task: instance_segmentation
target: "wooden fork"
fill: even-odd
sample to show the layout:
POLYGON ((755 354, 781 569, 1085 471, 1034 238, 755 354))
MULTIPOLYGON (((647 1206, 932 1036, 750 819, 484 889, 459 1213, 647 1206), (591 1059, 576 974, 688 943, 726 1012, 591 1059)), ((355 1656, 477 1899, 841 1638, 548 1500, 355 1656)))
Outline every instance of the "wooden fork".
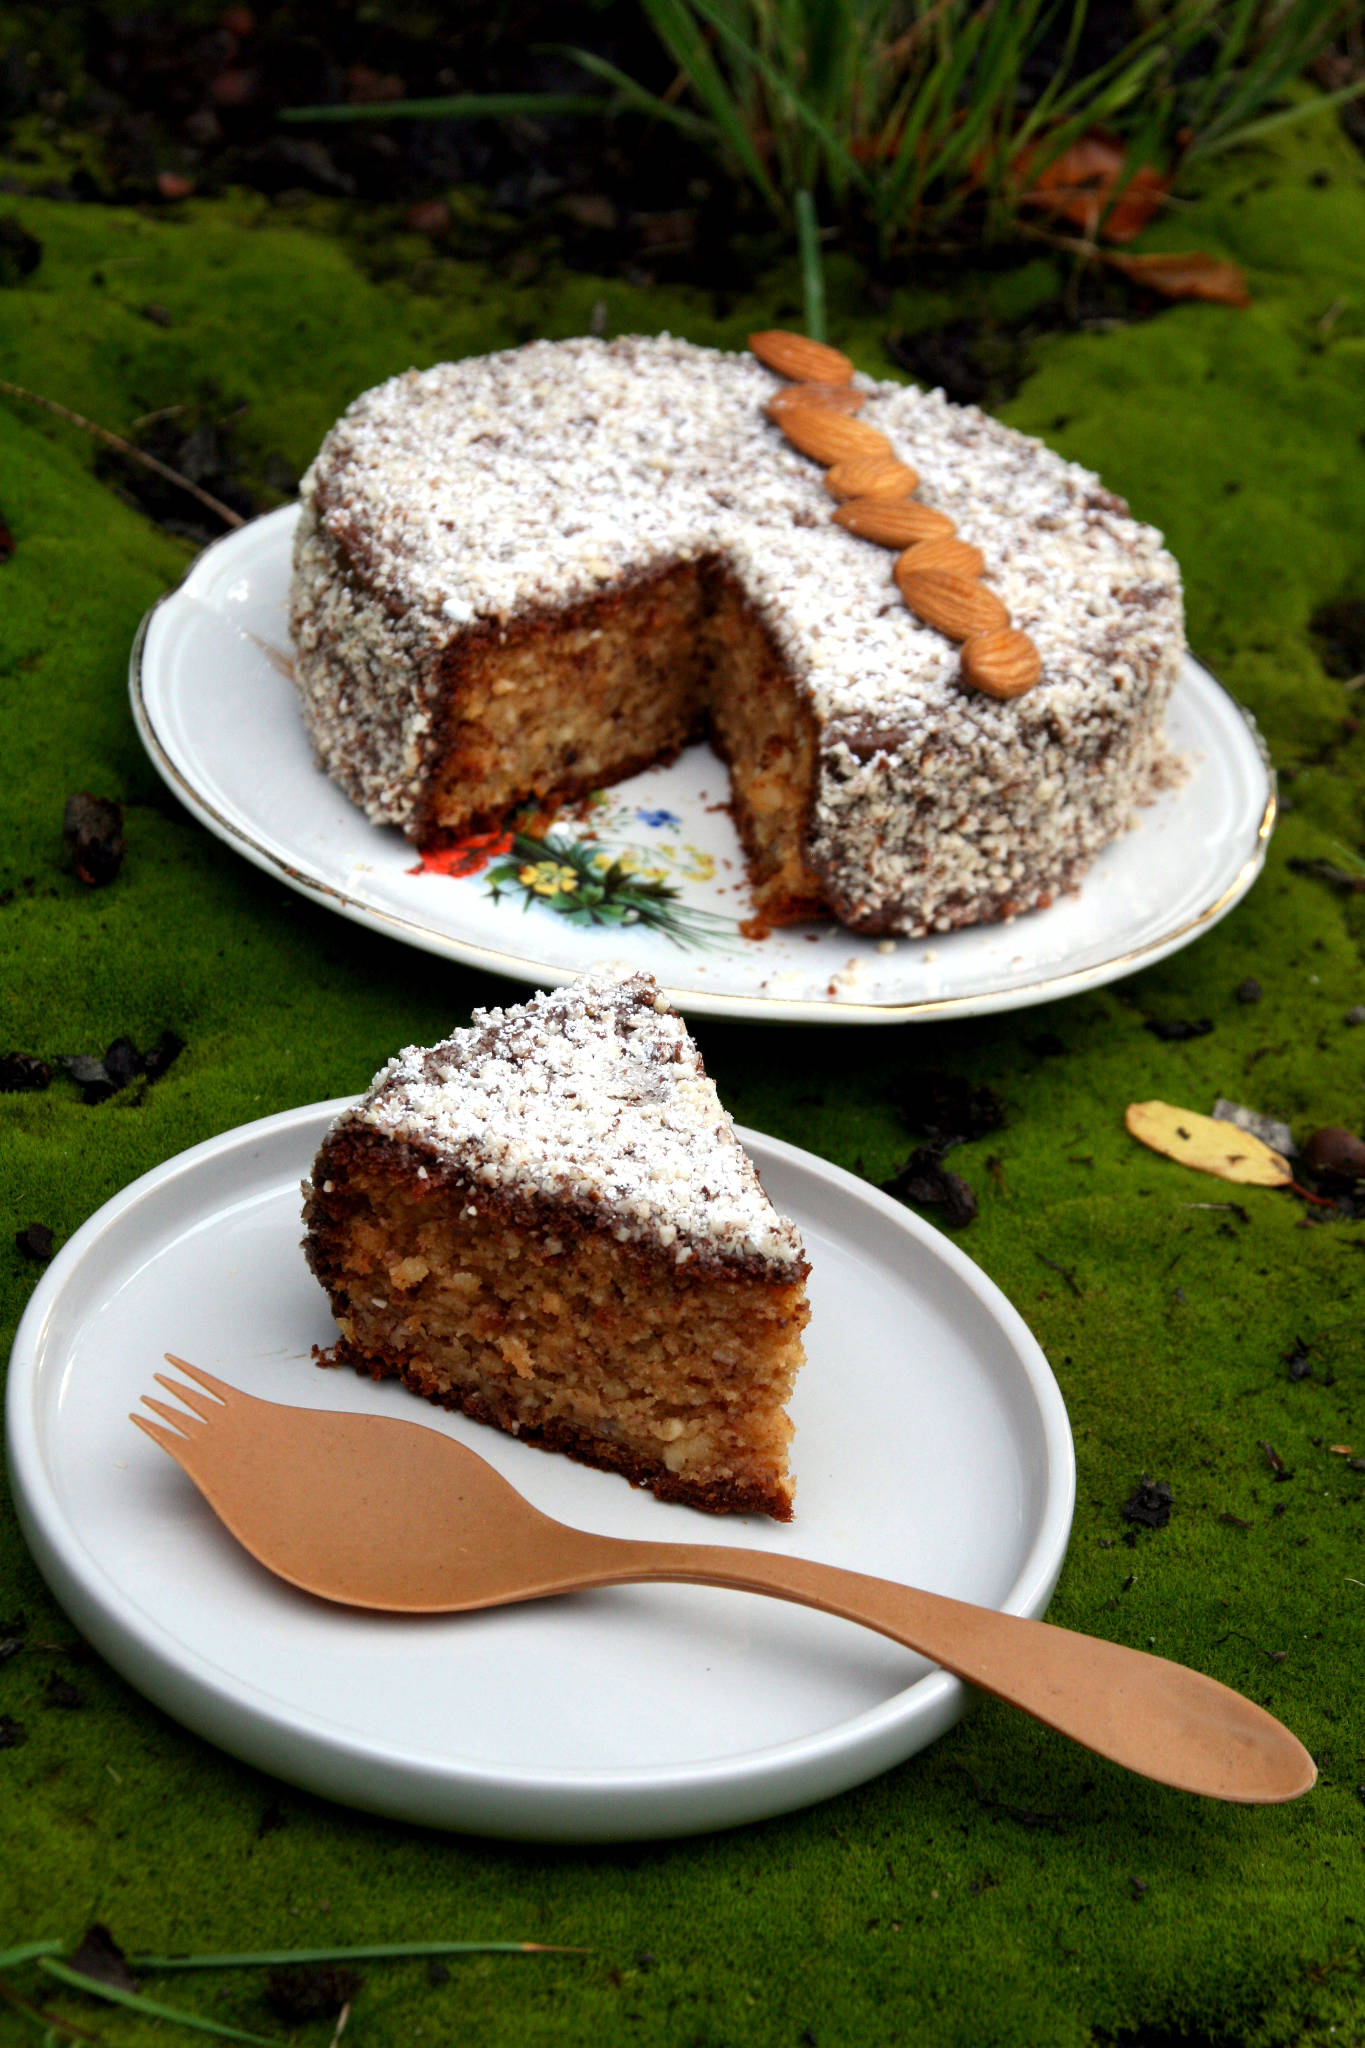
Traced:
POLYGON ((135 1413, 130 1419, 176 1460, 237 1540, 272 1573, 321 1598, 363 1608, 419 1613, 462 1612, 601 1586, 656 1580, 725 1586, 812 1606, 872 1628, 1112 1760, 1167 1785, 1239 1803, 1276 1803, 1301 1795, 1316 1782, 1314 1761, 1294 1736, 1260 1707, 1201 1673, 1128 1647, 824 1564, 729 1547, 622 1540, 575 1530, 538 1512, 473 1451, 431 1427, 398 1418, 295 1408, 254 1398, 167 1353, 194 1385, 155 1375, 184 1409, 144 1396, 160 1424, 135 1413))

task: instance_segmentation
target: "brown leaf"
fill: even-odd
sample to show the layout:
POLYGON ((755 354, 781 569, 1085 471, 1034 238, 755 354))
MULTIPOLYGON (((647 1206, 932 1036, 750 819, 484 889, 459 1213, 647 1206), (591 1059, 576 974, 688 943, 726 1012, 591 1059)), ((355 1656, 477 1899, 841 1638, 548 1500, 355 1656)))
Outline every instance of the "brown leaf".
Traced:
POLYGON ((1203 299, 1243 309, 1251 303, 1244 272, 1236 265, 1199 250, 1122 256, 1106 253, 1103 259, 1133 282, 1174 300, 1203 299))
POLYGON ((1293 1177, 1288 1161, 1258 1138, 1234 1125, 1160 1101, 1131 1104, 1124 1115, 1129 1133, 1154 1150, 1185 1165, 1235 1183, 1273 1187, 1290 1185, 1293 1177))
MULTIPOLYGON (((1107 242, 1127 242, 1134 238, 1165 205, 1171 181, 1149 165, 1140 166, 1125 183, 1125 153, 1121 143, 1097 130, 1082 136, 1053 159, 1025 186, 1019 204, 1081 228, 1092 240, 1098 231, 1107 242)), ((1019 167, 1027 181, 1029 160, 1026 155, 1019 167)))

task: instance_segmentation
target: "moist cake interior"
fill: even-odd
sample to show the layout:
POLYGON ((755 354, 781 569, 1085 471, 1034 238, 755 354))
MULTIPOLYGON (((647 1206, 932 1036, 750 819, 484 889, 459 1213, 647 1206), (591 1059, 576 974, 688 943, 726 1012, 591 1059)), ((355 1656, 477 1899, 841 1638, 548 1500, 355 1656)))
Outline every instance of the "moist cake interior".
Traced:
POLYGON ((446 659, 442 693, 446 709, 419 839, 426 846, 499 825, 522 801, 563 801, 671 759, 692 739, 707 736, 730 769, 732 811, 745 853, 756 913, 771 924, 820 914, 824 896, 803 855, 816 768, 817 732, 769 636, 718 558, 703 558, 636 580, 556 615, 552 635, 537 616, 497 633, 471 633, 446 659))

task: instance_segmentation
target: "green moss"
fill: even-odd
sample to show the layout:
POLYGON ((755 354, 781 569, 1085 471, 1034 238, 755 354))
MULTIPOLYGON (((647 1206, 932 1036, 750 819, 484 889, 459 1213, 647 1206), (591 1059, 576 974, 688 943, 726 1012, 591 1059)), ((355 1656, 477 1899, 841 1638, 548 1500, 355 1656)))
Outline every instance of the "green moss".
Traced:
MULTIPOLYGON (((1329 1445, 1365 1446, 1365 1229, 1311 1224, 1289 1195, 1224 1189, 1138 1150, 1122 1131, 1123 1105, 1154 1094, 1203 1108, 1221 1091, 1295 1122, 1365 1122, 1365 1035, 1341 1021, 1365 996, 1365 904, 1288 865, 1364 839, 1365 742, 1344 723, 1359 700, 1321 671, 1306 624, 1322 601, 1364 590, 1365 169, 1328 122, 1226 163, 1151 243, 1215 248, 1248 266, 1252 308, 1181 307, 1145 325, 1048 339, 1008 417, 1101 471, 1170 536, 1188 578, 1192 644, 1260 719, 1294 801, 1248 901, 1196 945, 1121 987, 1019 1015, 878 1033, 701 1026, 705 1055, 737 1115, 881 1180, 909 1150, 892 1095, 910 1066, 949 1066, 1001 1091, 1008 1127, 953 1157, 982 1199, 964 1244, 1009 1293, 1048 1349, 1074 1420, 1080 1478, 1075 1532, 1054 1618, 1193 1661, 1271 1703, 1321 1758, 1320 1789, 1290 1810, 1242 1813, 1141 1785, 989 1702, 923 1757, 828 1806, 724 1837, 620 1851, 537 1850, 440 1837, 351 1814, 272 1783, 180 1731, 98 1662, 67 1666, 87 1700, 75 1713, 43 1704, 53 1653, 30 1650, 0 1667, 0 1710, 26 1723, 28 1742, 0 1752, 0 1921, 7 1941, 105 1919, 127 1946, 213 1948, 384 1938, 524 1936, 586 1945, 587 1957, 471 1960, 434 1988, 419 1964, 373 1967, 351 2026, 357 2039, 792 2044, 1084 2044, 1121 2035, 1265 2045, 1361 2039, 1360 1878, 1365 1482, 1329 1445), (1119 1511, 1143 1470, 1171 1480, 1177 1508, 1166 1531, 1130 1535, 1119 1511), (1209 1036, 1167 1044, 1143 1028, 1146 1015, 1210 1018, 1209 1036), (1309 1343, 1312 1376, 1291 1382, 1284 1353, 1309 1343), (1277 1482, 1264 1442, 1294 1471, 1277 1482), (1265 1000, 1237 1002, 1249 973, 1265 1000)), ((11 1233, 37 1219, 65 1238, 108 1194, 189 1143, 268 1111, 358 1088, 398 1043, 439 1034, 503 988, 334 920, 231 856, 179 810, 141 754, 126 707, 125 658, 139 616, 188 558, 95 479, 82 435, 10 401, 0 405, 0 510, 18 545, 0 569, 0 651, 8 686, 0 920, 0 1044, 52 1056, 176 1029, 189 1049, 154 1088, 93 1110, 64 1077, 46 1095, 0 1097, 0 1278, 6 1342, 34 1277, 11 1233), (88 892, 62 866, 61 803, 81 787, 125 802, 129 861, 111 889, 88 892)), ((519 286, 318 202, 291 212, 237 196, 149 214, 14 199, 45 257, 24 287, 0 294, 0 373, 118 429, 167 404, 245 405, 235 431, 249 478, 300 467, 353 393, 412 362, 587 329, 600 300, 612 331, 664 327, 728 345, 795 305, 794 271, 763 277, 740 303, 565 274, 549 251, 519 286)), ((1051 288, 1047 261, 1018 273, 900 292, 875 316, 846 269, 831 275, 833 337, 880 373, 884 332, 975 311, 1016 320, 1051 288)), ((0 1506, 0 1616, 24 1610, 42 1641, 70 1638, 0 1506)), ((268 2032, 253 1977, 177 1983, 183 2001, 268 2032)), ((166 2031, 127 2014, 97 2017, 106 2042, 149 2043, 166 2031)))

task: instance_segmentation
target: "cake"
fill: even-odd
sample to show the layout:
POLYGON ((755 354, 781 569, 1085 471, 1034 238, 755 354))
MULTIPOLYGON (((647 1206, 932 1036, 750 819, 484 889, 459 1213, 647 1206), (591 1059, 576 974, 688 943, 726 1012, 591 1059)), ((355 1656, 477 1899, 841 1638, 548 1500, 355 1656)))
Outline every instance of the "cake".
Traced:
POLYGON ((362 1103, 344 1112, 325 1136, 305 1190, 306 1258, 329 1297, 340 1335, 328 1357, 378 1379, 395 1376, 427 1398, 700 1509, 791 1516, 786 1403, 802 1354, 807 1266, 797 1228, 774 1212, 682 1020, 646 974, 601 970, 512 1008, 475 1011, 472 1024, 431 1049, 408 1048, 382 1069, 362 1103))
POLYGON ((905 386, 854 377, 843 425, 889 445, 935 532, 958 535, 982 567, 975 595, 1037 650, 1035 686, 1006 702, 981 691, 953 633, 910 610, 895 582, 896 557, 834 508, 820 457, 792 443, 775 373, 757 360, 664 337, 547 342, 401 375, 360 397, 330 432, 302 484, 291 606, 301 707, 319 762, 367 816, 430 849, 504 824, 518 804, 564 800, 635 772, 705 734, 726 762, 758 919, 772 925, 825 914, 862 933, 923 935, 1047 905, 1132 818, 1168 772, 1161 717, 1184 650, 1179 572, 1157 535, 1088 472, 975 409, 905 386))

